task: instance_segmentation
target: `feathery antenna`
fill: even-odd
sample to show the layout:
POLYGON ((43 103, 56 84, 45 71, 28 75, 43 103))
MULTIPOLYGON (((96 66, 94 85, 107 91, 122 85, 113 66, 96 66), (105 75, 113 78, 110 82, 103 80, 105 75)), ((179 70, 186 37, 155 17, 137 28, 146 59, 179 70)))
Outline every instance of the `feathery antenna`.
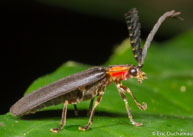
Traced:
POLYGON ((134 53, 134 57, 138 63, 139 62, 140 62, 142 55, 141 57, 142 53, 142 48, 140 46, 140 34, 141 36, 140 27, 141 27, 139 21, 138 15, 138 11, 135 8, 131 9, 127 14, 126 12, 125 17, 127 25, 129 32, 130 42, 132 49, 133 55, 134 53))
POLYGON ((142 49, 140 46, 140 25, 139 21, 138 14, 137 10, 134 8, 129 11, 129 12, 125 14, 126 21, 128 28, 129 32, 129 36, 132 49, 134 56, 134 57, 137 61, 140 68, 143 66, 144 62, 147 52, 147 50, 150 46, 151 42, 153 39, 155 35, 159 28, 166 18, 171 17, 175 17, 179 19, 179 20, 183 20, 184 19, 178 16, 178 15, 182 14, 181 13, 174 10, 166 12, 160 17, 149 34, 145 42, 143 50, 142 49))

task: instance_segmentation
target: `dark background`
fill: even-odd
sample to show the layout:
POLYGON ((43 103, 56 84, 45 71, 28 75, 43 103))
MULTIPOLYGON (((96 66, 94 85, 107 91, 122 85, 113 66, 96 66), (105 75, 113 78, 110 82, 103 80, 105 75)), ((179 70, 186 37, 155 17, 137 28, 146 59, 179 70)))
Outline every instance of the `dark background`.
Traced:
MULTIPOLYGON (((0 5, 1 19, 1 61, 2 75, 0 103, 1 105, 0 114, 7 113, 11 105, 24 95, 23 94, 29 85, 37 78, 53 71, 62 64, 67 61, 70 60, 92 65, 101 65, 108 59, 112 52, 115 45, 119 44, 123 40, 128 37, 126 25, 123 21, 119 21, 96 16, 86 15, 59 7, 43 4, 36 2, 29 2, 25 3, 17 1, 16 3, 12 2, 5 2, 0 5)), ((156 35, 155 40, 159 42, 175 36, 177 32, 172 35, 162 35, 160 34, 156 35)), ((142 26, 142 39, 146 38, 149 29, 142 26)))

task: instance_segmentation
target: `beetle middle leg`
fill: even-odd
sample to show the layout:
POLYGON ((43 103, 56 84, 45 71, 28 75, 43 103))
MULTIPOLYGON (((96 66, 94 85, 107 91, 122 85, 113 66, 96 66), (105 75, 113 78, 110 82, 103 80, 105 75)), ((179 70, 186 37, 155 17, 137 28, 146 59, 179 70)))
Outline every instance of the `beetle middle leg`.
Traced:
POLYGON ((90 115, 93 107, 94 98, 92 99, 91 99, 88 112, 87 113, 88 117, 90 115))
POLYGON ((93 107, 91 112, 90 115, 89 121, 87 126, 83 127, 79 127, 79 130, 84 131, 89 129, 92 124, 93 120, 94 113, 96 108, 100 102, 102 98, 102 96, 104 93, 104 91, 103 91, 101 92, 100 92, 98 97, 96 101, 95 102, 94 107, 93 107))
POLYGON ((60 131, 66 123, 67 107, 68 101, 65 101, 64 106, 62 113, 62 116, 61 123, 58 128, 52 129, 50 129, 51 132, 58 133, 59 129, 60 131))
POLYGON ((74 115, 77 116, 78 116, 78 111, 77 106, 78 105, 74 104, 74 115))
POLYGON ((141 126, 144 124, 136 122, 133 120, 133 117, 130 111, 127 99, 125 94, 124 93, 124 89, 122 88, 120 83, 116 83, 116 86, 120 94, 120 96, 121 96, 125 103, 126 109, 128 113, 128 116, 131 122, 134 126, 141 126))

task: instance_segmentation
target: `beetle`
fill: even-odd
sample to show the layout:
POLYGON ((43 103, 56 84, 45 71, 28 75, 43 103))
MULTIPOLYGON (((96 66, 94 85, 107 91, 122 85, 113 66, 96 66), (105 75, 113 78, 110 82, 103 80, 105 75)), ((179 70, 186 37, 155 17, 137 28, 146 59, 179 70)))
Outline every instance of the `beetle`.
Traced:
POLYGON ((53 83, 49 84, 34 91, 23 97, 13 105, 10 109, 11 114, 17 116, 21 116, 36 112, 41 109, 52 105, 56 105, 64 102, 64 107, 62 113, 61 123, 58 128, 50 129, 51 131, 56 133, 63 128, 66 123, 67 107, 70 104, 74 104, 75 113, 77 116, 77 109, 76 104, 82 102, 82 101, 92 99, 89 108, 90 116, 89 121, 87 126, 79 127, 79 130, 85 131, 90 127, 93 121, 94 112, 96 108, 100 102, 104 93, 105 89, 109 84, 114 83, 116 86, 121 97, 125 103, 126 109, 131 123, 135 126, 141 126, 142 123, 135 122, 130 111, 127 99, 126 98, 125 93, 129 93, 138 107, 140 109, 144 111, 147 107, 146 102, 139 103, 134 96, 128 87, 122 85, 121 81, 126 80, 130 78, 136 78, 140 84, 146 78, 145 74, 141 69, 143 66, 147 51, 154 36, 160 26, 165 19, 169 17, 175 17, 179 18, 178 15, 182 13, 173 11, 175 10, 166 12, 160 17, 150 33, 147 38, 143 48, 140 45, 140 25, 138 17, 138 11, 134 8, 125 14, 126 21, 129 32, 130 43, 134 57, 138 63, 138 66, 130 65, 129 64, 123 65, 116 65, 105 67, 100 66, 91 68, 87 70, 68 76, 53 83), (92 106, 94 99, 97 95, 97 98, 93 108, 92 106))

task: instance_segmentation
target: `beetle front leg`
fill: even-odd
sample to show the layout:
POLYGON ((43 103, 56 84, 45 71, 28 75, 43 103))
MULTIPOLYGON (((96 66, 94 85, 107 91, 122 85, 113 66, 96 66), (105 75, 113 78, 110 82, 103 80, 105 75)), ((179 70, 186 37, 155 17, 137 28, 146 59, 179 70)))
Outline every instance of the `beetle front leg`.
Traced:
POLYGON ((123 86, 120 82, 120 88, 127 92, 127 94, 128 92, 138 107, 139 109, 143 110, 143 111, 147 109, 147 104, 143 102, 142 101, 142 105, 139 103, 133 95, 129 88, 125 86, 123 86))
POLYGON ((120 96, 121 96, 125 103, 126 109, 128 113, 128 117, 133 125, 136 126, 141 126, 144 124, 140 123, 134 121, 131 113, 129 107, 127 99, 124 93, 124 90, 121 86, 121 84, 117 83, 116 86, 119 92, 120 96))
POLYGON ((61 123, 58 128, 52 129, 50 129, 51 132, 58 133, 59 129, 60 131, 66 123, 67 107, 68 101, 65 101, 64 106, 62 113, 62 116, 61 123))
POLYGON ((100 92, 98 97, 96 101, 95 102, 94 107, 92 109, 89 120, 88 125, 84 127, 79 127, 79 130, 84 131, 89 129, 92 124, 93 120, 94 113, 97 106, 100 102, 102 98, 102 96, 104 92, 100 92))

